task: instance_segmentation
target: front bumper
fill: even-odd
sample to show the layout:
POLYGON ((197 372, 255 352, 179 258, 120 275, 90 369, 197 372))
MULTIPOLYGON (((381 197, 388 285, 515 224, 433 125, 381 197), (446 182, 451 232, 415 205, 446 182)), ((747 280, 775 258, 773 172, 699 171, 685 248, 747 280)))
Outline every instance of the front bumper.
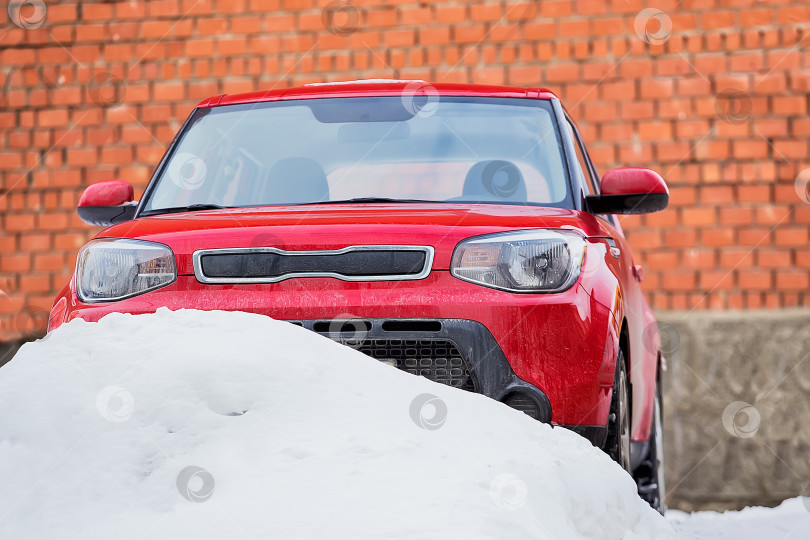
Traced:
POLYGON ((226 285, 203 285, 192 276, 179 276, 174 283, 143 295, 116 302, 89 304, 79 302, 70 286, 56 302, 65 307, 53 310, 52 328, 75 317, 94 321, 111 312, 152 313, 158 308, 245 311, 314 326, 317 322, 353 319, 371 321, 369 339, 392 337, 383 327, 384 320, 424 320, 441 322, 441 330, 427 335, 411 334, 414 339, 451 339, 464 353, 476 379, 477 391, 504 402, 518 386, 527 390, 541 407, 540 419, 573 428, 593 440, 600 439, 586 434, 607 424, 616 353, 616 340, 612 331, 610 310, 590 296, 591 284, 581 281, 565 292, 545 295, 517 294, 485 288, 453 278, 447 271, 435 270, 423 280, 392 282, 345 282, 330 278, 291 279, 274 284, 226 285))
POLYGON ((522 410, 539 421, 551 423, 552 411, 548 397, 535 386, 517 377, 491 332, 479 322, 459 319, 345 319, 332 320, 306 320, 290 321, 413 374, 463 389, 478 392, 496 400, 524 404, 522 410))

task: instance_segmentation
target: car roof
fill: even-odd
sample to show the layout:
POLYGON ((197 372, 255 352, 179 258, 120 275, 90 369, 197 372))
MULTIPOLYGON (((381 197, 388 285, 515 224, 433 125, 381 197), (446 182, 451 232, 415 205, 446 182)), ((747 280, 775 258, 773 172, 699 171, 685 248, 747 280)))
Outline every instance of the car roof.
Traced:
POLYGON ((212 107, 236 104, 253 103, 283 100, 341 97, 395 96, 412 95, 478 96, 487 97, 530 98, 547 100, 557 98, 552 92, 544 88, 527 88, 491 85, 444 83, 431 83, 421 80, 370 79, 354 81, 315 83, 291 88, 275 89, 239 94, 226 94, 209 98, 199 103, 197 107, 212 107))

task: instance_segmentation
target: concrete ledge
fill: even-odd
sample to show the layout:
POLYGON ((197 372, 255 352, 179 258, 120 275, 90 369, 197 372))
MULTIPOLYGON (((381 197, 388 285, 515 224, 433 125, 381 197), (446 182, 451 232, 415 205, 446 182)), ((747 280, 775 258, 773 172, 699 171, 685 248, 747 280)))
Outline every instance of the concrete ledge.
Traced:
POLYGON ((671 507, 687 510, 739 508, 746 505, 774 505, 786 498, 810 494, 810 339, 810 309, 735 312, 658 312, 659 333, 669 365, 664 378, 665 454, 667 462, 668 501, 671 507))

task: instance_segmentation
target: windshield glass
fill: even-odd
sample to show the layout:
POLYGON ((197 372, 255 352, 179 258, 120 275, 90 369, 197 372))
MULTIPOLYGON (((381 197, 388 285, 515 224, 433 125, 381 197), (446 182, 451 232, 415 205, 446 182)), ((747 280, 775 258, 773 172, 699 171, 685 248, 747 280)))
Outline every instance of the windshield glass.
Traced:
POLYGON ((400 97, 361 97, 293 100, 198 109, 147 195, 141 212, 156 213, 163 209, 204 205, 235 207, 322 203, 358 199, 382 199, 510 204, 529 204, 570 207, 570 190, 563 162, 561 143, 549 102, 531 99, 444 97, 417 107, 400 97))

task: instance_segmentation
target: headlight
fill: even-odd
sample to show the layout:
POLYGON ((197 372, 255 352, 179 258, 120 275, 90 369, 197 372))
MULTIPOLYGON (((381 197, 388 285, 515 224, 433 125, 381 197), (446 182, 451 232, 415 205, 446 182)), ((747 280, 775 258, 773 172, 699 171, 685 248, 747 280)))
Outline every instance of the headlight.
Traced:
POLYGON ((535 292, 539 293, 560 292, 570 287, 579 276, 585 252, 585 241, 582 236, 573 232, 556 230, 533 230, 499 233, 465 240, 458 245, 452 258, 451 273, 457 278, 489 287, 516 292, 535 292))
POLYGON ((77 294, 83 302, 95 302, 119 300, 162 287, 174 281, 176 277, 176 269, 174 256, 170 248, 162 244, 138 240, 124 239, 98 239, 90 242, 81 249, 78 257, 76 275, 77 294))

